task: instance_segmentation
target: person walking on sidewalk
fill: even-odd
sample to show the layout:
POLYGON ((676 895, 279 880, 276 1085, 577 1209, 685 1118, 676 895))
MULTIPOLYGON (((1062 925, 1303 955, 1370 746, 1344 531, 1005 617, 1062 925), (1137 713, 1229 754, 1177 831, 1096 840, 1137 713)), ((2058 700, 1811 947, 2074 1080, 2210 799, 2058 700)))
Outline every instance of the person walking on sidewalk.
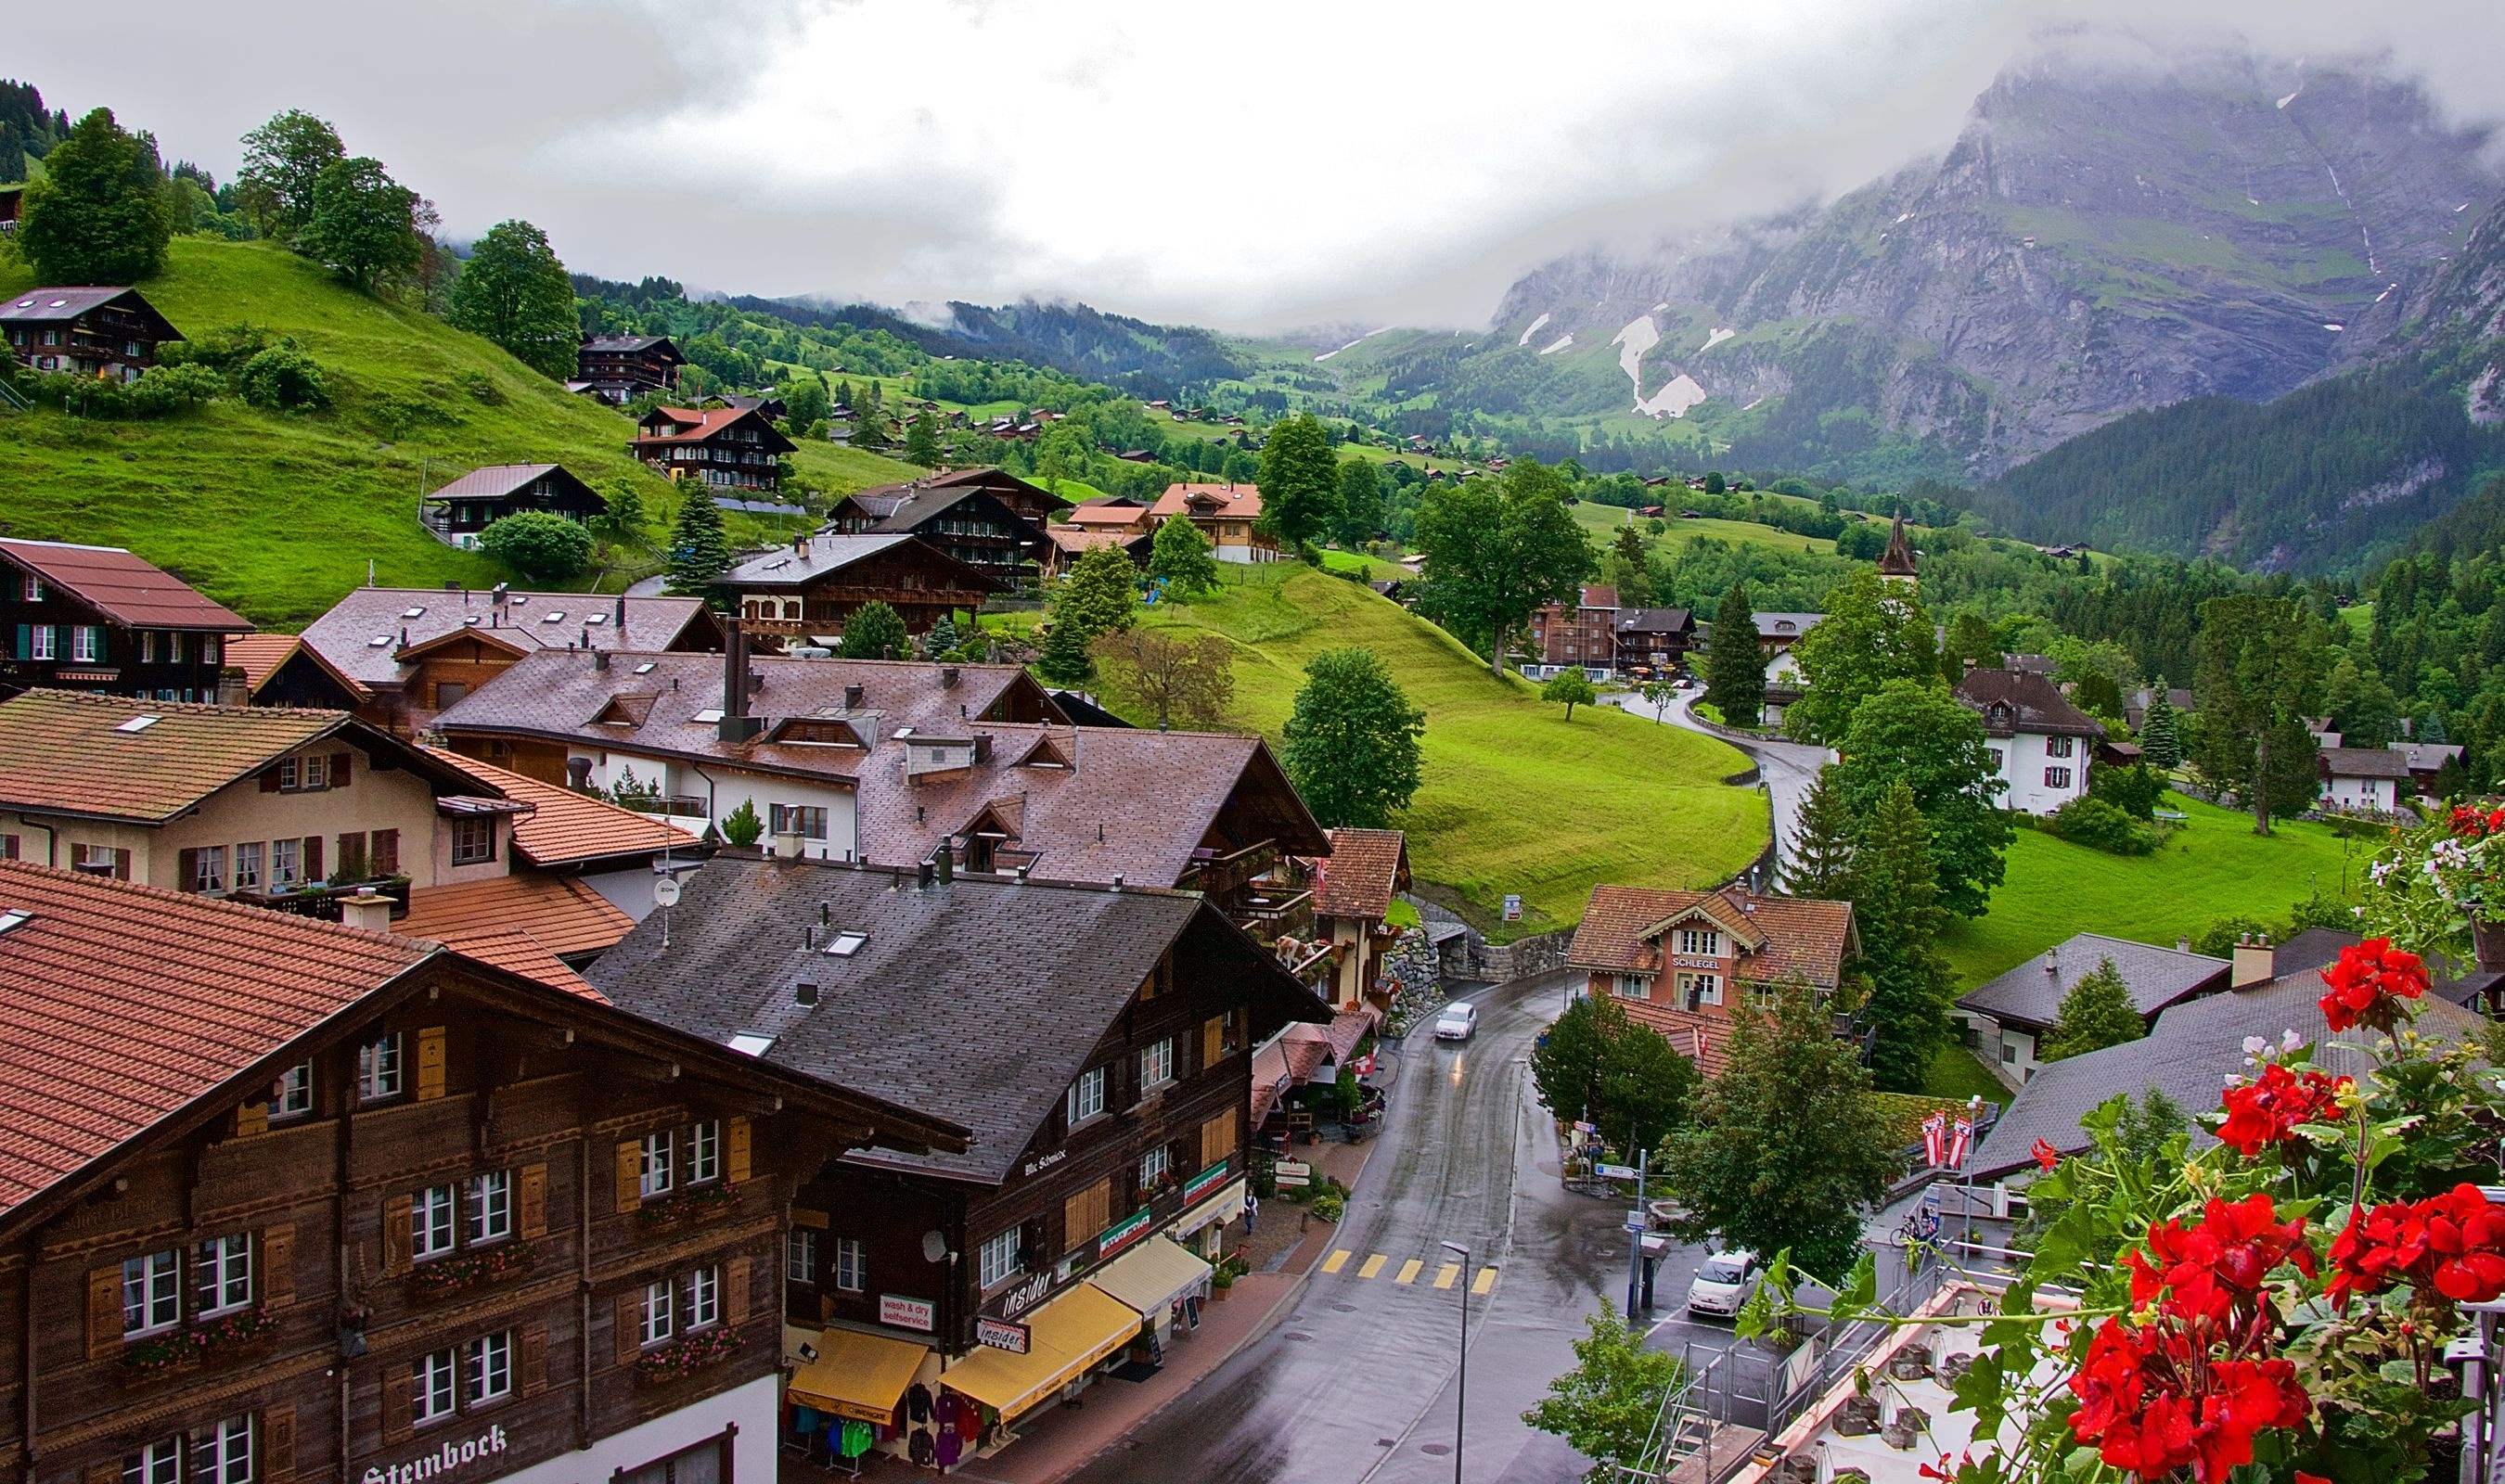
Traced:
POLYGON ((1250 1237, 1253 1232, 1259 1202, 1257 1195, 1248 1191, 1244 1215, 1246 1235, 1250 1237))

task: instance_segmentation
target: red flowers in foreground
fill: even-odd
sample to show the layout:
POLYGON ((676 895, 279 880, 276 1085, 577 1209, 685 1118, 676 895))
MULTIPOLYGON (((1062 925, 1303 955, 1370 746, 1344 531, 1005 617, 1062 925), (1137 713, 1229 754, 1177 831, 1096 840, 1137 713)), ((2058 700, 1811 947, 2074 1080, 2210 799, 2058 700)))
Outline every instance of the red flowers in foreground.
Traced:
POLYGON ((2049 1172, 2057 1167, 2062 1157, 2060 1152, 2043 1139, 2039 1138, 2034 1141, 2029 1153, 2042 1170, 2049 1172))
POLYGON ((2235 1203, 2211 1198, 2199 1225, 2187 1229, 2172 1219, 2151 1227, 2140 1251, 2130 1252, 2123 1260, 2132 1272, 2133 1301, 2137 1307, 2159 1302, 2163 1315, 2227 1328, 2256 1312, 2260 1293, 2271 1271, 2292 1260, 2309 1277, 2316 1272, 2314 1253, 2305 1239, 2304 1220, 2276 1223, 2274 1203, 2267 1194, 2256 1193, 2235 1203))
POLYGON ((2336 963, 2320 973, 2330 991, 2317 1002, 2331 1030, 2336 1033, 2363 1024, 2389 1034, 2400 1018, 2402 1001, 2419 998, 2428 988, 2428 977, 2419 956, 2393 948, 2389 938, 2375 938, 2343 949, 2336 963))
POLYGON ((2248 1158, 2290 1139, 2297 1125, 2327 1121, 2326 1115, 2336 1117, 2336 1097, 2353 1082, 2309 1069, 2300 1074, 2275 1063, 2266 1065, 2257 1081, 2225 1090, 2222 1104, 2227 1116, 2216 1132, 2219 1139, 2248 1158))
POLYGON ((2448 816, 2448 830, 2457 839, 2472 840, 2505 831, 2505 807, 2483 811, 2466 806, 2455 806, 2448 816))
POLYGON ((2093 1338, 2085 1361, 2068 1384, 2081 1402, 2068 1423, 2079 1443, 2096 1446, 2103 1463, 2156 1480, 2190 1465, 2200 1484, 2219 1484, 2238 1467, 2254 1460, 2253 1435, 2262 1430, 2299 1427, 2306 1418, 2310 1401, 2287 1359, 2208 1359, 2200 1334, 2169 1322, 2135 1328, 2119 1319, 2107 1319, 2093 1338))
POLYGON ((2446 1193, 2412 1202, 2385 1203, 2369 1212, 2352 1210, 2348 1223, 2330 1249, 2331 1275, 2324 1292, 2344 1313, 2353 1294, 2374 1294, 2404 1281, 2422 1292, 2430 1289, 2456 1302, 2487 1302, 2505 1294, 2505 1209, 2491 1204, 2478 1187, 2464 1183, 2446 1193))

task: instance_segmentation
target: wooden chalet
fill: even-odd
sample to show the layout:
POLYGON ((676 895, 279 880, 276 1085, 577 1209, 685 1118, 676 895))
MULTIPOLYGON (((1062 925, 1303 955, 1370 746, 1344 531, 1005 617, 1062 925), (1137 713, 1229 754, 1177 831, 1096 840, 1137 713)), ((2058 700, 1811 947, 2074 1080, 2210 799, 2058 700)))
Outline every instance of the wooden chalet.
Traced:
POLYGON ((490 466, 474 470, 421 498, 420 524, 439 539, 463 550, 475 548, 484 528, 509 515, 531 511, 551 513, 582 524, 607 513, 608 500, 578 476, 556 464, 490 466))
POLYGON ((1056 512, 1069 508, 1069 501, 1023 478, 992 466, 932 473, 916 483, 921 490, 933 492, 973 488, 989 495, 1020 518, 1041 529, 1056 512))
POLYGON ((824 532, 843 535, 911 535, 1007 587, 1032 581, 1039 564, 1047 561, 1051 547, 1042 528, 977 483, 928 485, 919 481, 865 489, 841 498, 830 510, 824 532))
POLYGON ((872 1140, 912 1158, 963 1150, 966 1129, 622 1012, 581 985, 565 990, 427 943, 0 860, 0 975, 19 1000, 0 1031, 0 1102, 16 1137, 0 1167, 0 1260, 18 1312, 0 1331, 0 1455, 27 1484, 401 1484, 496 1480, 506 1484, 774 1484, 788 1214, 793 1193, 829 1158, 872 1140))
POLYGON ((135 380, 156 362, 159 345, 185 338, 137 290, 123 287, 37 288, 0 302, 0 328, 17 362, 35 370, 125 382, 135 380))
POLYGON ((1411 885, 1404 835, 1399 831, 1342 827, 1329 831, 1330 854, 1308 863, 1318 936, 1333 955, 1328 973, 1329 998, 1336 1010, 1390 1009, 1393 987, 1386 982, 1382 966, 1400 934, 1385 921, 1394 900, 1411 885))
POLYGON ((1225 1225, 1245 1208, 1251 1048, 1288 1023, 1327 1019, 1324 1006, 1207 903, 1193 894, 952 874, 943 866, 895 871, 723 854, 688 880, 665 953, 660 921, 650 920, 593 967, 594 984, 615 1003, 708 1041, 750 1048, 764 1067, 834 1077, 911 1106, 958 1109, 975 1132, 967 1150, 848 1156, 826 1166, 795 1196, 782 1318, 814 1336, 787 1390, 794 1406, 864 1422, 888 1421, 916 1385, 937 1404, 877 1446, 947 1468, 973 1452, 1013 1442, 1020 1423, 1125 1362, 1192 1341, 1225 1225))
POLYGON ((1785 982, 1798 981, 1826 997, 1841 984, 1844 963, 1859 950, 1852 903, 1755 894, 1738 883, 1715 892, 1662 890, 1603 884, 1595 888, 1568 951, 1567 966, 1587 974, 1587 993, 1616 1000, 1631 1018, 1655 1028, 1711 1078, 1726 1067, 1732 1018, 1745 1006, 1758 1004, 1785 982))
POLYGON ((0 662, 0 696, 36 685, 179 701, 212 701, 218 696, 226 636, 251 631, 250 622, 128 551, 118 548, 0 537, 0 641, 9 647, 0 662))
POLYGON ((772 490, 779 489, 778 460, 797 447, 758 409, 729 407, 699 409, 660 406, 642 418, 628 451, 666 477, 726 488, 772 490))
POLYGON ((586 335, 579 348, 576 386, 613 404, 621 405, 647 394, 675 388, 680 369, 688 361, 669 337, 653 335, 586 335))
POLYGON ((1623 607, 1618 610, 1613 628, 1617 667, 1623 672, 1658 676, 1677 669, 1696 642, 1696 626, 1690 608, 1623 607))
POLYGON ((764 639, 789 643, 833 642, 855 611, 872 601, 886 603, 900 614, 908 633, 919 636, 955 611, 974 612, 988 597, 1007 590, 1008 580, 960 560, 916 535, 822 535, 796 536, 792 545, 750 558, 719 575, 714 583, 736 601, 746 630, 764 639))
POLYGON ((1277 539, 1260 527, 1263 511, 1258 486, 1248 483, 1182 483, 1170 486, 1148 511, 1147 525, 1150 530, 1172 515, 1185 515, 1212 542, 1214 556, 1220 561, 1251 564, 1279 560, 1281 554, 1277 539))
POLYGON ((256 634, 232 636, 225 644, 225 664, 216 700, 223 706, 258 706, 354 711, 372 703, 373 692, 336 668, 297 635, 256 634))

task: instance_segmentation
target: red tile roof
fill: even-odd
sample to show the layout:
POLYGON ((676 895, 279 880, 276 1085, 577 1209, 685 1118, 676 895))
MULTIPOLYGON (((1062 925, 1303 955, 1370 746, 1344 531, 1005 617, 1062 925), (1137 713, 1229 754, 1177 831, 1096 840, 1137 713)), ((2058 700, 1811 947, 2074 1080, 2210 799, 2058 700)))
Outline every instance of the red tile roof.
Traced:
POLYGON ((1729 1065, 1729 1045, 1733 1023, 1727 1015, 1691 1012, 1677 1006, 1641 1001, 1618 1001, 1631 1020, 1649 1026, 1661 1033, 1675 1051, 1690 1058, 1708 1080, 1718 1076, 1729 1065))
POLYGON ((1320 877, 1314 890, 1314 910, 1319 915, 1379 921, 1408 876, 1404 836, 1400 831, 1342 828, 1329 831, 1331 854, 1313 863, 1320 877))
POLYGON ((1158 522, 1171 515, 1194 513, 1194 497, 1207 497, 1203 502, 1215 500, 1214 513, 1231 518, 1257 520, 1263 514, 1262 499, 1257 485, 1251 483, 1177 483, 1169 486, 1148 512, 1158 522))
POLYGON ((458 943, 446 944, 468 957, 571 994, 601 1002, 605 997, 531 934, 517 927, 504 930, 466 935, 458 943))
POLYGON ((703 409, 662 407, 655 410, 683 429, 668 434, 639 431, 632 442, 638 446, 699 442, 717 435, 744 419, 753 419, 761 435, 755 447, 765 452, 790 452, 797 447, 754 408, 729 407, 703 409))
POLYGON ((616 945, 635 926, 632 918, 579 879, 524 875, 412 889, 408 914, 395 925, 397 932, 432 940, 483 958, 473 946, 519 930, 551 954, 563 958, 594 955, 616 945))
POLYGON ((0 933, 0 976, 9 1011, 0 1020, 0 1209, 12 1209, 217 1087, 304 1032, 406 973, 435 951, 432 945, 193 896, 0 860, 0 916, 29 915, 0 933))
POLYGON ((224 665, 243 672, 247 694, 257 693, 279 669, 301 651, 361 702, 371 697, 370 689, 333 665, 317 651, 305 646, 300 636, 257 633, 229 637, 224 646, 224 665))
POLYGON ((254 627, 248 620, 203 596, 170 574, 124 549, 0 537, 0 562, 14 563, 57 589, 74 595, 114 621, 127 627, 228 634, 248 632, 254 627))
POLYGON ((226 707, 36 688, 0 705, 0 806, 160 822, 193 807, 203 798, 306 744, 353 728, 353 719, 345 712, 269 707, 226 707), (145 716, 159 718, 135 733, 120 730, 145 716))
POLYGON ((1763 940, 1760 947, 1742 952, 1735 965, 1735 977, 1745 982, 1774 984, 1798 976, 1817 987, 1832 988, 1839 983, 1843 961, 1856 943, 1851 903, 1777 896, 1753 897, 1738 886, 1719 892, 1659 890, 1603 884, 1595 887, 1568 953, 1570 967, 1605 972, 1658 973, 1662 962, 1657 941, 1647 942, 1642 935, 1676 915, 1700 909, 1745 943, 1751 934, 1763 940))
POLYGON ((698 844, 696 835, 600 800, 450 752, 431 749, 433 755, 457 768, 504 797, 534 806, 534 812, 516 822, 513 845, 533 865, 547 867, 618 857, 647 855, 668 849, 686 850, 698 844))

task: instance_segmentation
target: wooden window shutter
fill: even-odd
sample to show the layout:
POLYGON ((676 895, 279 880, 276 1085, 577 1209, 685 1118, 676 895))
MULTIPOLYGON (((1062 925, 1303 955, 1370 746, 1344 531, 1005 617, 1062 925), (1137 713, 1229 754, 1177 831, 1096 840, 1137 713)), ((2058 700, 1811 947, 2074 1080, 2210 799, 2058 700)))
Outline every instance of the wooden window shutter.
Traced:
POLYGON ((342 751, 331 755, 329 769, 332 788, 343 788, 350 785, 352 753, 342 751))
POLYGON ((734 1185, 752 1179, 752 1125, 746 1117, 735 1117, 727 1121, 726 1180, 734 1185))
POLYGON ((103 1359, 116 1354, 123 1345, 123 1316, 122 1290, 123 1272, 119 1264, 90 1270, 88 1275, 87 1303, 88 1355, 91 1359, 103 1359))
POLYGON ((301 854, 304 879, 308 881, 326 880, 324 864, 324 839, 319 835, 304 837, 301 842, 301 854))
POLYGON ((129 880, 132 856, 132 851, 126 848, 116 848, 113 852, 113 871, 115 880, 129 880))
POLYGON ((369 848, 370 869, 377 877, 390 877, 400 875, 399 846, 399 831, 395 829, 371 831, 369 848))
POLYGON ((617 1144, 616 1172, 616 1211, 621 1214, 635 1212, 641 1205, 640 1190, 642 1175, 640 1139, 625 1139, 617 1144))
POLYGON ((643 1289, 639 1286, 620 1295, 616 1299, 614 1329, 614 1351, 617 1362, 621 1365, 631 1363, 641 1352, 641 1335, 644 1297, 643 1289))
POLYGON ((268 1128, 268 1104, 265 1101, 246 1102, 238 1107, 235 1119, 235 1132, 238 1137, 246 1137, 265 1133, 268 1128))
POLYGON ((523 1166, 519 1173, 518 1210, 519 1235, 526 1239, 542 1237, 547 1233, 547 1166, 545 1162, 523 1166))
POLYGON ((385 1364, 381 1387, 380 1422, 383 1440, 388 1444, 404 1441, 412 1432, 411 1405, 412 1373, 406 1362, 385 1364))
POLYGON ((175 888, 181 892, 190 893, 197 890, 199 850, 187 847, 178 850, 178 880, 175 888))
POLYGON ((1111 1224, 1111 1177, 1067 1199, 1065 1203, 1064 1249, 1074 1250, 1092 1239, 1111 1224))
POLYGON ((288 1484, 295 1472, 296 1433, 296 1416, 293 1404, 276 1404, 264 1409, 261 1420, 261 1484, 288 1484))
POLYGON ((259 791, 265 793, 279 792, 281 787, 279 771, 274 765, 264 770, 259 777, 259 791))
POLYGON ((381 1241, 385 1276, 399 1276, 406 1273, 412 1265, 412 1236, 411 1222, 413 1201, 411 1195, 403 1194, 388 1197, 383 1201, 381 1211, 381 1241))
POLYGON ((519 1394, 525 1398, 537 1396, 546 1391, 547 1376, 547 1327, 545 1322, 533 1322, 522 1327, 519 1333, 518 1382, 519 1394))
POLYGON ((1206 1020, 1203 1027, 1201 1066, 1204 1070, 1217 1064, 1224 1057, 1224 1024, 1222 1017, 1213 1017, 1206 1020))
POLYGON ((273 1308, 280 1308, 292 1303, 295 1296, 295 1260, 293 1251, 294 1228, 292 1224, 279 1224, 262 1229, 257 1257, 261 1302, 273 1308))
POLYGON ((744 1256, 731 1259, 725 1266, 723 1312, 726 1323, 735 1327, 746 1320, 749 1309, 753 1260, 744 1256))
POLYGON ((415 1097, 419 1100, 437 1099, 444 1096, 446 1064, 446 1027, 422 1027, 416 1035, 416 1069, 415 1097))

